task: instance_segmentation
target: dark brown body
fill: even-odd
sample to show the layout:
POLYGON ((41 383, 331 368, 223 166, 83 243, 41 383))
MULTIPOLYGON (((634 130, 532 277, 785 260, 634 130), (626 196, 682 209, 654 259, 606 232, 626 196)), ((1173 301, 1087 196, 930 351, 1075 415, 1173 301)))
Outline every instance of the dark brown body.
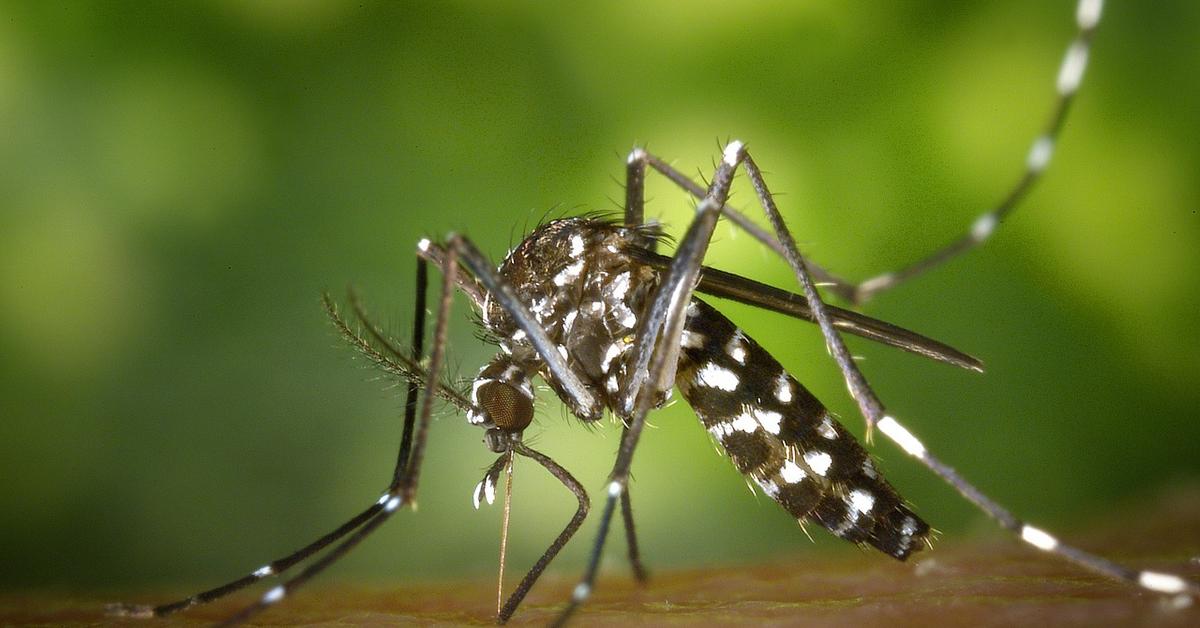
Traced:
MULTIPOLYGON (((843 539, 872 546, 900 560, 924 545, 929 528, 878 473, 869 455, 802 384, 793 379, 773 357, 719 312, 697 298, 689 306, 675 383, 713 437, 723 446, 737 468, 799 520, 813 520, 843 539)), ((557 219, 536 229, 508 255, 500 269, 571 366, 582 376, 584 386, 614 412, 619 408, 618 395, 634 361, 636 335, 659 280, 659 271, 628 254, 632 248, 645 249, 655 241, 653 231, 629 229, 598 218, 557 219)), ((500 305, 487 301, 482 321, 504 351, 497 361, 518 366, 525 378, 539 373, 569 407, 578 410, 500 305)))

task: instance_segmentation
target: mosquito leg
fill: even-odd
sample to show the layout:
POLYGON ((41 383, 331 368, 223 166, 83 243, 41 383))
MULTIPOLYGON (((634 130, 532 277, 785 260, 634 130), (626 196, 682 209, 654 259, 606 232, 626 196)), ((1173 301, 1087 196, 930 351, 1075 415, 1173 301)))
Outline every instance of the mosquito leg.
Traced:
MULTIPOLYGON (((485 288, 477 281, 467 273, 459 272, 457 276, 458 288, 472 300, 476 307, 483 309, 486 305, 487 298, 485 288)), ((418 244, 418 256, 430 262, 435 266, 440 268, 444 266, 446 252, 444 247, 427 239, 422 239, 418 244)))
POLYGON ((379 513, 384 507, 377 502, 331 532, 293 553, 270 562, 251 573, 238 579, 180 600, 156 606, 140 605, 119 603, 108 605, 105 613, 111 616, 144 618, 163 617, 199 605, 207 603, 235 592, 253 584, 267 577, 281 573, 354 530, 379 513))
MULTIPOLYGON (((110 615, 142 617, 162 617, 221 598, 256 583, 264 578, 282 573, 355 530, 380 513, 387 506, 387 500, 381 499, 332 531, 294 552, 270 562, 243 577, 177 601, 156 606, 121 604, 110 605, 107 610, 110 615)), ((426 261, 418 258, 417 285, 417 303, 413 337, 413 363, 419 362, 424 329, 425 296, 427 280, 426 261)), ((408 374, 409 387, 406 402, 404 429, 393 481, 398 479, 408 456, 416 408, 416 381, 408 374)), ((326 296, 325 303, 327 311, 344 334, 354 335, 337 314, 332 302, 326 296)), ((377 356, 382 361, 385 356, 377 356)))
POLYGON ((967 481, 953 469, 933 456, 919 440, 886 411, 852 359, 842 339, 834 327, 826 307, 815 288, 793 239, 786 227, 758 168, 750 156, 745 153, 743 163, 761 204, 787 253, 786 258, 792 268, 845 380, 869 427, 877 426, 883 434, 949 484, 986 514, 1027 543, 1040 550, 1058 555, 1071 562, 1109 577, 1129 582, 1158 593, 1200 596, 1200 587, 1172 574, 1132 569, 1060 542, 1046 531, 1024 523, 967 481))
MULTIPOLYGON (((418 257, 416 269, 416 296, 414 310, 413 332, 411 342, 411 359, 419 363, 423 355, 423 348, 426 308, 426 296, 428 280, 427 261, 418 257)), ((407 465, 412 446, 412 440, 418 401, 419 381, 409 378, 406 393, 404 423, 401 442, 394 474, 394 482, 398 482, 402 471, 407 465)))
MULTIPOLYGON (((445 354, 450 313, 452 307, 458 269, 458 254, 452 249, 447 254, 441 268, 443 278, 432 347, 429 361, 427 378, 424 387, 426 393, 420 408, 420 415, 415 428, 410 455, 406 461, 405 471, 397 474, 397 480, 393 483, 403 503, 415 505, 415 494, 418 486, 435 394, 440 385, 439 380, 445 354)), ((406 402, 406 410, 416 405, 406 402)))
MULTIPOLYGON (((840 298, 854 304, 862 304, 876 295, 948 261, 978 246, 988 239, 1002 220, 1020 203, 1048 166, 1056 142, 1086 68, 1091 39, 1101 14, 1102 0, 1080 0, 1075 11, 1078 30, 1063 59, 1056 80, 1057 99, 1042 132, 1031 144, 1022 176, 994 208, 976 218, 966 234, 901 270, 881 274, 858 283, 835 275, 809 260, 805 261, 810 274, 840 298)), ((646 164, 698 199, 705 195, 704 187, 659 158, 638 149, 630 157, 646 164)), ((724 207, 722 213, 745 231, 780 255, 786 257, 786 253, 778 241, 747 218, 745 214, 731 207, 724 207)))
POLYGON ((749 154, 744 154, 744 166, 762 206, 785 252, 784 257, 791 267, 807 301, 811 312, 826 339, 827 346, 841 371, 851 394, 866 419, 868 439, 875 425, 884 413, 882 404, 868 384, 836 330, 827 306, 821 299, 800 253, 790 232, 785 225, 759 169, 749 154))
POLYGON ((897 271, 881 274, 859 283, 854 290, 852 301, 861 304, 876 295, 944 263, 980 245, 988 239, 1003 219, 1020 203, 1048 166, 1067 114, 1084 76, 1092 37, 1101 16, 1103 0, 1079 0, 1076 10, 1077 33, 1065 52, 1056 79, 1056 101, 1040 135, 1032 142, 1026 160, 1024 172, 995 207, 977 217, 965 234, 915 262, 897 271))
MULTIPOLYGON (((413 328, 408 362, 418 366, 423 353, 426 311, 426 297, 428 282, 428 261, 418 254, 415 279, 416 283, 413 328)), ((408 376, 405 403, 405 410, 402 436, 393 477, 393 481, 398 481, 401 473, 406 467, 411 450, 418 400, 418 390, 424 378, 408 376)), ((375 340, 398 357, 403 358, 400 352, 371 321, 356 294, 351 292, 350 299, 355 314, 375 340)))
POLYGON ((643 148, 634 148, 629 155, 626 162, 626 183, 625 187, 626 195, 624 213, 624 226, 630 228, 636 228, 644 225, 644 210, 645 174, 647 162, 649 156, 643 148))
MULTIPOLYGON (((632 509, 630 491, 626 490, 621 493, 620 501, 621 513, 624 525, 628 559, 635 578, 640 583, 646 583, 648 579, 648 574, 641 559, 632 509)), ((623 441, 627 436, 628 427, 624 427, 622 437, 623 441)))
POLYGON ((680 339, 686 319, 687 307, 696 284, 703 259, 722 207, 725 203, 735 170, 744 152, 741 142, 732 142, 725 150, 724 157, 714 174, 709 192, 697 208, 697 214, 680 242, 670 268, 664 276, 646 313, 638 325, 634 366, 622 392, 618 414, 629 418, 609 480, 607 494, 598 532, 584 576, 574 589, 570 600, 553 625, 563 625, 592 592, 601 555, 617 502, 626 489, 632 458, 649 410, 673 384, 674 372, 680 349, 680 339))
MULTIPOLYGON (((635 146, 626 160, 626 172, 624 226, 633 229, 643 227, 645 223, 644 211, 645 177, 646 167, 650 157, 644 149, 635 146)), ((622 519, 624 524, 628 558, 636 580, 643 583, 648 580, 648 575, 641 558, 632 511, 631 500, 628 490, 621 492, 620 502, 622 519)), ((652 240, 646 243, 651 252, 656 243, 652 240)), ((628 430, 627 426, 623 431, 623 440, 628 430)))
MULTIPOLYGON (((703 200, 707 192, 704 187, 663 160, 641 149, 635 149, 628 159, 644 163, 699 200, 703 200)), ((784 249, 771 233, 763 229, 756 224, 741 211, 728 205, 722 207, 721 213, 757 240, 770 248, 780 255, 784 255, 784 249)), ((813 275, 840 297, 851 300, 855 286, 853 282, 836 276, 817 265, 810 260, 806 260, 813 275)))
POLYGON ((626 534, 628 553, 628 558, 636 580, 641 583, 647 582, 649 578, 648 574, 641 559, 636 533, 629 491, 625 490, 621 492, 620 506, 626 534))
POLYGON ((274 604, 334 563, 387 521, 402 504, 414 504, 420 476, 420 470, 436 391, 439 386, 439 376, 444 358, 449 318, 456 283, 457 253, 451 248, 442 265, 443 279, 425 390, 406 468, 399 474, 373 508, 378 508, 374 515, 343 541, 290 579, 266 592, 259 600, 225 621, 221 625, 235 625, 245 621, 274 604))
POLYGON ((498 622, 503 623, 508 620, 545 569, 577 531, 589 512, 590 501, 586 492, 582 486, 569 472, 545 455, 518 442, 514 448, 515 452, 536 461, 544 467, 575 495, 578 501, 578 506, 572 518, 539 559, 534 564, 508 599, 498 617, 498 622))

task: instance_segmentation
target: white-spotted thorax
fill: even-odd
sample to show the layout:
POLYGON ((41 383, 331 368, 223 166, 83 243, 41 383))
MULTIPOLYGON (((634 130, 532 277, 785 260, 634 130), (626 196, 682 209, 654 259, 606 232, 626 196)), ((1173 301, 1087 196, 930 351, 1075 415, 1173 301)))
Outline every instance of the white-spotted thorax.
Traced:
MULTIPOLYGON (((658 235, 652 227, 630 228, 596 217, 573 217, 550 221, 538 227, 509 253, 498 269, 548 336, 558 353, 578 376, 589 393, 600 402, 599 411, 618 408, 617 399, 629 369, 639 322, 660 278, 657 270, 626 255, 627 246, 651 247, 658 235)), ((526 384, 535 375, 540 375, 575 415, 586 422, 601 418, 596 410, 580 407, 538 355, 525 332, 491 294, 483 303, 481 320, 488 334, 494 338, 502 350, 477 377, 472 393, 489 391, 498 371, 509 373, 510 380, 526 384)), ((482 413, 469 416, 473 424, 489 426, 482 413)), ((473 395, 473 403, 482 403, 473 395)))

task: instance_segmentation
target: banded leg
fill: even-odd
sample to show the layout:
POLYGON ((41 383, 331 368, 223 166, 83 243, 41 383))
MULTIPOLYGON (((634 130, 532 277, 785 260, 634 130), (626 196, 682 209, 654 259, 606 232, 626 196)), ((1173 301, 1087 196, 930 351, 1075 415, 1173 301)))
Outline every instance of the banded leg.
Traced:
MULTIPOLYGON (((330 532, 307 545, 285 556, 271 561, 247 575, 224 584, 177 601, 156 606, 125 604, 112 604, 106 610, 109 615, 144 618, 162 617, 222 598, 271 576, 279 575, 371 521, 389 506, 386 492, 384 497, 330 532)), ((322 299, 325 308, 338 330, 361 352, 389 372, 407 379, 410 383, 406 400, 404 425, 397 465, 393 475, 393 485, 404 470, 412 440, 412 433, 417 409, 413 382, 424 380, 424 373, 418 364, 425 323, 426 261, 418 260, 417 281, 418 291, 413 333, 414 351, 410 359, 392 348, 376 329, 369 327, 371 333, 386 345, 398 361, 381 353, 352 330, 338 312, 328 294, 322 299)), ((449 389, 439 389, 439 394, 459 407, 469 407, 466 401, 449 389)), ((352 299, 360 317, 365 319, 356 299, 352 299)))
MULTIPOLYGON (((423 260, 436 260, 445 275, 443 309, 439 310, 439 339, 444 332, 444 317, 448 315, 448 294, 455 284, 470 296, 481 295, 476 301, 483 309, 492 297, 520 324, 554 375, 560 379, 577 377, 557 351, 540 348, 552 346, 544 330, 521 301, 516 298, 507 282, 497 274, 492 265, 467 238, 451 234, 443 247, 423 239, 418 245, 419 253, 423 260), (474 278, 454 276, 460 260, 462 265, 474 278)), ((567 471, 539 452, 517 442, 512 445, 512 451, 538 462, 575 494, 579 504, 576 513, 552 544, 530 570, 502 607, 498 620, 501 624, 509 619, 549 563, 577 531, 589 510, 589 500, 583 488, 567 471)), ((489 470, 476 490, 476 505, 486 492, 489 503, 494 493, 497 478, 506 457, 502 456, 489 470)), ((372 335, 394 355, 401 355, 377 329, 371 328, 372 335)), ((630 555, 637 573, 643 572, 637 557, 636 541, 630 538, 630 555)), ((576 406, 586 409, 591 402, 588 397, 581 394, 573 400, 576 406)), ((410 466, 420 464, 420 447, 415 447, 410 466)), ((418 425, 415 442, 424 443, 422 425, 418 425)), ((583 394, 588 392, 580 383, 579 389, 583 394)), ((346 542, 347 546, 355 541, 353 537, 346 542)), ((444 340, 439 340, 439 346, 444 346, 444 340)))
POLYGON ((569 603, 555 620, 554 625, 562 625, 591 594, 605 541, 619 499, 626 490, 633 454, 644 426, 647 413, 673 384, 688 303, 697 282, 702 261, 728 193, 741 151, 741 142, 733 142, 726 148, 725 157, 718 166, 708 193, 697 208, 697 213, 677 248, 676 254, 638 328, 634 366, 620 396, 620 414, 628 420, 609 481, 606 499, 597 536, 583 577, 574 589, 569 603))
POLYGON ((1077 31, 1060 64, 1055 83, 1056 97, 1051 113, 1044 125, 1041 134, 1034 139, 1027 154, 1024 170, 1016 182, 993 208, 977 217, 963 235, 913 263, 896 271, 877 275, 856 284, 841 283, 833 288, 836 293, 854 303, 861 304, 907 280, 939 266, 979 246, 989 238, 998 226, 1020 203, 1048 166, 1069 110, 1085 73, 1092 36, 1101 17, 1103 0, 1079 0, 1075 13, 1077 31))
MULTIPOLYGON (((642 148, 634 148, 626 162, 626 193, 624 215, 624 226, 635 229, 647 226, 644 216, 645 194, 645 172, 650 156, 642 148)), ((642 583, 648 582, 649 575, 640 557, 640 550, 636 535, 636 527, 632 512, 631 498, 628 490, 623 490, 620 497, 620 508, 625 531, 628 558, 636 580, 642 583)), ((653 254, 657 242, 651 239, 646 243, 646 252, 666 260, 663 270, 669 269, 670 259, 653 254)), ((625 425, 622 435, 622 442, 627 438, 629 428, 625 425)))
MULTIPOLYGON (((864 304, 876 295, 941 265, 981 245, 993 234, 996 228, 1020 203, 1048 166, 1071 105, 1082 81, 1086 69, 1091 41, 1102 12, 1103 0, 1079 0, 1076 11, 1077 32, 1065 53, 1056 78, 1056 100, 1041 133, 1034 140, 1029 149, 1022 175, 994 207, 976 218, 964 234, 917 261, 899 270, 880 274, 857 283, 833 274, 809 260, 805 260, 809 273, 841 299, 856 305, 864 304)), ((634 162, 649 166, 698 199, 704 198, 705 189, 690 178, 660 159, 640 149, 635 149, 629 156, 630 168, 634 162)), ((724 207, 723 214, 753 237, 786 258, 786 253, 780 242, 752 222, 741 212, 731 207, 724 207)))
POLYGON ((869 427, 878 426, 879 431, 949 484, 986 514, 1027 543, 1040 550, 1056 554, 1071 562, 1106 576, 1131 583, 1157 593, 1190 595, 1200 597, 1200 587, 1174 574, 1136 570, 1062 543, 1047 532, 1023 522, 968 482, 952 468, 933 456, 919 440, 886 411, 851 357, 812 281, 801 255, 776 206, 759 169, 750 156, 742 150, 742 161, 762 206, 787 254, 786 259, 797 279, 847 385, 869 427))
POLYGON ((412 446, 404 470, 396 474, 396 478, 372 508, 377 508, 376 512, 342 542, 291 578, 266 592, 259 600, 228 619, 221 625, 235 625, 243 622, 281 600, 342 557, 388 520, 401 505, 414 504, 420 477, 420 467, 425 449, 435 394, 440 386, 439 377, 444 359, 449 317, 453 299, 457 269, 457 252, 451 248, 442 265, 443 278, 432 348, 427 371, 424 396, 412 439, 412 446))

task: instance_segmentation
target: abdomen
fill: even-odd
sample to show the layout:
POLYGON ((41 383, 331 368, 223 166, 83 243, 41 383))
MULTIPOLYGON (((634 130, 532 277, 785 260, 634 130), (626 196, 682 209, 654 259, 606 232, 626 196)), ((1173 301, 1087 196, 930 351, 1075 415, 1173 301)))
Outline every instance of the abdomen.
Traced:
POLYGON ((689 306, 676 384, 703 424, 725 450, 737 468, 798 520, 812 520, 847 541, 869 545, 902 561, 925 544, 930 527, 906 506, 896 490, 879 474, 869 454, 830 414, 826 408, 767 352, 718 311, 696 298, 689 306))

